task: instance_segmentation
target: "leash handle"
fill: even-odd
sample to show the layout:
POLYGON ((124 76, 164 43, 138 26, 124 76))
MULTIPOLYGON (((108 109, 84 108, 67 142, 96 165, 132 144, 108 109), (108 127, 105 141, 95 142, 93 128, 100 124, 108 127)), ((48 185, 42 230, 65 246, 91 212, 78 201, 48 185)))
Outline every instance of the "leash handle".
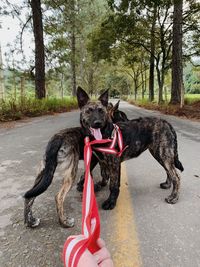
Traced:
POLYGON ((85 177, 83 194, 82 215, 82 234, 86 237, 88 238, 87 247, 90 251, 92 253, 96 252, 99 248, 96 243, 96 241, 100 236, 100 221, 96 199, 94 191, 94 185, 92 177, 90 171, 90 167, 92 155, 91 141, 90 143, 89 137, 86 137, 85 140, 84 154, 85 170, 85 177))
POLYGON ((99 216, 98 209, 94 192, 94 186, 92 177, 90 171, 90 166, 92 155, 91 143, 88 137, 86 137, 85 140, 84 152, 85 172, 85 177, 83 194, 82 207, 82 235, 72 236, 68 237, 64 245, 63 252, 63 259, 65 267, 76 267, 81 256, 83 252, 87 249, 93 254, 95 252, 99 249, 96 242, 100 235, 100 220, 99 216))
POLYGON ((93 147, 93 149, 102 152, 116 155, 119 157, 127 147, 123 148, 123 141, 121 132, 118 126, 114 124, 114 134, 113 139, 95 140, 90 142, 89 137, 85 138, 84 154, 85 170, 85 177, 83 194, 82 209, 82 234, 75 236, 69 236, 66 241, 64 245, 63 252, 63 259, 65 267, 76 267, 81 256, 83 252, 87 249, 93 254, 95 252, 99 249, 96 242, 100 235, 100 221, 97 204, 94 192, 94 185, 92 177, 90 171, 90 166, 92 155, 92 146, 96 144, 102 144, 111 143, 109 147, 93 147), (120 151, 115 150, 116 142, 118 145, 120 151))

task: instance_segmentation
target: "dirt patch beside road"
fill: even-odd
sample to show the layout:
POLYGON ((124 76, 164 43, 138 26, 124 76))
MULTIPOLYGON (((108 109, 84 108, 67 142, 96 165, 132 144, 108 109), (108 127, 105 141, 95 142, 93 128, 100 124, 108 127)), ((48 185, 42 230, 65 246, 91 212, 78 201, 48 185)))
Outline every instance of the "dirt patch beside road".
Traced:
POLYGON ((133 104, 138 106, 144 108, 151 110, 157 110, 164 114, 172 115, 180 117, 197 121, 200 121, 200 101, 197 102, 193 104, 187 105, 181 108, 177 105, 160 105, 153 103, 143 103, 145 104, 136 103, 133 101, 129 101, 130 104, 133 104))

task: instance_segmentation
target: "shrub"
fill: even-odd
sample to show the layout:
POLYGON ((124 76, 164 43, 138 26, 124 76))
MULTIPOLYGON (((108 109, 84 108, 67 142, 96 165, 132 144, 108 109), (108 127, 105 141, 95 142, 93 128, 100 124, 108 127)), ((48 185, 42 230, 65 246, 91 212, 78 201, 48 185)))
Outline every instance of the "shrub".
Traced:
POLYGON ((16 100, 12 99, 10 99, 6 101, 1 101, 0 104, 0 121, 6 121, 17 120, 27 116, 30 117, 38 116, 46 114, 50 114, 60 112, 64 112, 69 111, 74 108, 77 108, 77 102, 75 98, 69 97, 67 98, 60 99, 54 98, 44 99, 40 100, 32 98, 25 98, 16 100))

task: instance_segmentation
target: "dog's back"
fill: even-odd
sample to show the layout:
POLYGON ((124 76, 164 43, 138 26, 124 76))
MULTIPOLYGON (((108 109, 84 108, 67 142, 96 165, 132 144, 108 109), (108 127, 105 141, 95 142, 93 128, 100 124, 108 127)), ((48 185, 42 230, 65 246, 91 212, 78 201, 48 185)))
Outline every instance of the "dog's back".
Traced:
POLYGON ((174 154, 174 159, 175 167, 182 171, 184 170, 182 165, 178 158, 177 145, 177 136, 175 131, 171 124, 165 120, 160 118, 152 117, 142 117, 127 121, 122 121, 117 123, 121 130, 122 131, 124 144, 129 144, 129 149, 127 149, 122 157, 122 160, 126 160, 126 159, 139 156, 141 153, 147 149, 149 149, 151 153, 156 154, 160 147, 172 150, 171 153, 174 154))

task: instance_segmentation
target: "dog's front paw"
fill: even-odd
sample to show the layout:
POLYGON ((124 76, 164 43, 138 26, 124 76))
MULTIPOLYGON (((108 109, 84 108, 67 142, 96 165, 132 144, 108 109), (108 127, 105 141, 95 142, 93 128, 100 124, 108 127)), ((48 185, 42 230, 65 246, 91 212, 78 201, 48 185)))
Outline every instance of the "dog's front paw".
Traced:
POLYGON ((110 210, 114 209, 114 208, 116 205, 116 201, 115 200, 111 200, 109 197, 107 200, 103 202, 102 207, 104 210, 110 210))
POLYGON ((175 194, 171 195, 166 198, 165 197, 165 201, 169 204, 175 204, 178 200, 179 196, 176 194, 177 195, 173 195, 175 194))
POLYGON ((69 228, 74 227, 75 223, 75 219, 73 218, 67 217, 63 219, 64 220, 59 219, 59 222, 61 226, 65 228, 69 228))

